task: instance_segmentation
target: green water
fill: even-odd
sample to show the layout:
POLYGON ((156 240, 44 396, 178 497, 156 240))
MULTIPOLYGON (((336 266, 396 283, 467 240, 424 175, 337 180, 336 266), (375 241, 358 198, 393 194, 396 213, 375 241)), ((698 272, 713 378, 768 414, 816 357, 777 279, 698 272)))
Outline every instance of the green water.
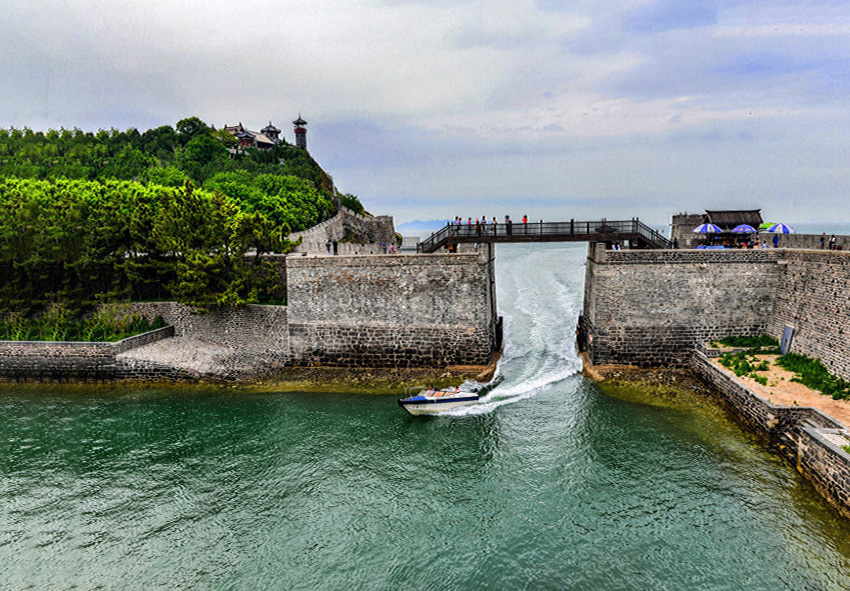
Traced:
POLYGON ((347 394, 251 393, 231 389, 3 388, 0 397, 0 589, 421 590, 526 589, 625 590, 791 590, 850 589, 850 528, 788 465, 764 451, 712 404, 690 396, 651 402, 607 396, 578 374, 569 332, 580 303, 583 249, 559 247, 532 250, 517 246, 498 250, 499 305, 506 315, 508 340, 501 368, 506 380, 479 406, 446 417, 406 417, 391 397, 347 394))

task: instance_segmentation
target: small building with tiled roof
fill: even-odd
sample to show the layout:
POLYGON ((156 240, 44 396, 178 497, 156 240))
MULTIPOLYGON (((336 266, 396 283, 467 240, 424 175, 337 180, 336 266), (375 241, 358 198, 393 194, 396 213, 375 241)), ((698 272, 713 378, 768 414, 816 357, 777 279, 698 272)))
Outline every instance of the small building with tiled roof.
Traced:
POLYGON ((672 216, 671 231, 670 238, 678 248, 695 248, 706 243, 709 237, 705 234, 693 234, 693 229, 705 223, 711 223, 721 228, 721 233, 712 235, 711 239, 715 241, 722 240, 738 241, 742 236, 732 233, 732 229, 740 225, 747 224, 757 229, 763 222, 759 209, 752 210, 707 210, 701 214, 691 214, 685 213, 672 216))

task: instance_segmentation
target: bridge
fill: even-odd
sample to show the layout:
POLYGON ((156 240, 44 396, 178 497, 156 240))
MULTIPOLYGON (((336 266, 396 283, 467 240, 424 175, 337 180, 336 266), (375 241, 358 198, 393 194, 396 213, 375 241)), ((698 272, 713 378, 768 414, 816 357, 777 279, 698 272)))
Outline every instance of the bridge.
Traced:
POLYGON ((636 218, 625 221, 585 221, 514 223, 489 223, 478 226, 465 224, 459 225, 449 224, 417 244, 417 252, 432 253, 443 247, 451 248, 459 243, 571 242, 584 241, 591 242, 620 243, 624 248, 637 249, 668 249, 673 247, 672 242, 655 230, 641 222, 636 218))

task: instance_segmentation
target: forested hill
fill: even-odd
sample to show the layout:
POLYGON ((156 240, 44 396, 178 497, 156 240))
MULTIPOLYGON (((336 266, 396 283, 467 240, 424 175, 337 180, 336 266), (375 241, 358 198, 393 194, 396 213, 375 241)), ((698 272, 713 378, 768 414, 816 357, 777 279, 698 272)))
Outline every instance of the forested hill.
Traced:
MULTIPOLYGON (((332 182, 306 150, 283 143, 269 150, 228 151, 238 142, 229 132, 212 128, 194 116, 169 126, 146 130, 108 131, 0 129, 0 304, 0 323, 11 317, 37 316, 47 309, 87 310, 99 302, 147 299, 172 299, 205 310, 214 306, 280 302, 282 298, 273 266, 262 254, 290 252, 292 245, 286 238, 290 232, 306 229, 336 213, 332 182)), ((363 209, 356 197, 345 194, 340 203, 362 213, 363 209)))
MULTIPOLYGON (((45 180, 70 179, 94 181, 131 180, 146 184, 181 188, 187 180, 199 188, 219 191, 237 201, 248 211, 277 209, 272 218, 286 223, 290 231, 302 230, 332 215, 334 211, 332 180, 306 151, 283 142, 267 152, 250 148, 233 156, 228 150, 239 143, 228 131, 214 129, 195 116, 179 121, 174 127, 167 125, 141 132, 136 129, 120 131, 114 129, 92 132, 62 129, 44 132, 27 129, 0 129, 0 178, 16 178, 45 180)), ((347 195, 342 198, 344 204, 360 212, 362 207, 356 197, 347 195)))

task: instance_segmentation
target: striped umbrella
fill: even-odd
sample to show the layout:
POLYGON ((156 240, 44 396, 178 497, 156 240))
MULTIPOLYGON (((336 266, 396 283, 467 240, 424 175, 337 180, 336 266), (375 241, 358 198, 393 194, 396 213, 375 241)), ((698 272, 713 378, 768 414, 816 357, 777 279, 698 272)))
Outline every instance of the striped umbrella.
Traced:
POLYGON ((779 233, 788 234, 795 233, 795 230, 791 227, 781 223, 777 223, 768 228, 767 231, 771 233, 779 233))
POLYGON ((718 226, 709 223, 705 223, 697 227, 692 230, 693 233, 720 233, 722 230, 718 226))
POLYGON ((743 224, 736 227, 732 230, 733 233, 752 234, 758 232, 755 228, 747 224, 743 224))

